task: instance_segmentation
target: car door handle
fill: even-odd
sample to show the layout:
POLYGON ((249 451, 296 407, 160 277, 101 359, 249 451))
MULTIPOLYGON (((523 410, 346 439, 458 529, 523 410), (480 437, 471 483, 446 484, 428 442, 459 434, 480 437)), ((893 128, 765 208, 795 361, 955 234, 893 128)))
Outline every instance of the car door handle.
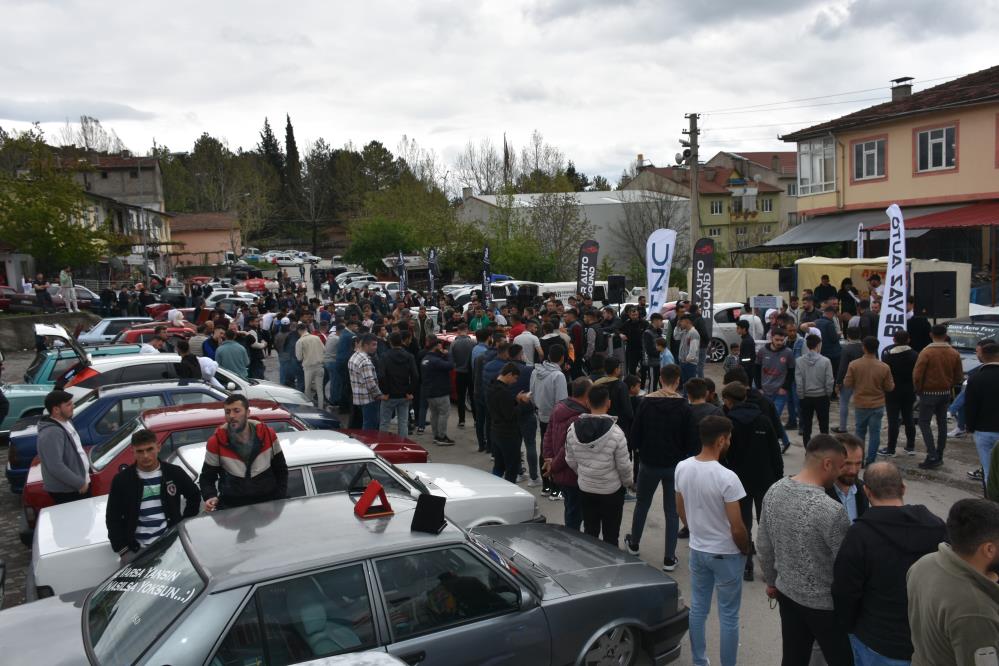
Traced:
POLYGON ((417 652, 409 653, 404 655, 400 655, 400 659, 411 666, 415 666, 415 665, 420 663, 426 659, 426 655, 425 651, 421 651, 417 652))

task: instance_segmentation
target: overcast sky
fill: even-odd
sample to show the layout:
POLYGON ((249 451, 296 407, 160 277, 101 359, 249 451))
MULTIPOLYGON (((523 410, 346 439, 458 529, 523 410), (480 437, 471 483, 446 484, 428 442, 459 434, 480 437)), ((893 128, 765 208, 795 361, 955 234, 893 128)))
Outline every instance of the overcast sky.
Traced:
POLYGON ((186 151, 202 131, 227 139, 232 147, 255 147, 265 115, 283 140, 284 114, 290 112, 300 146, 321 136, 335 146, 379 139, 393 151, 404 133, 450 162, 468 141, 489 136, 499 145, 504 131, 517 148, 536 127, 587 174, 601 173, 614 182, 639 151, 658 165, 672 163, 687 111, 705 112, 850 92, 844 96, 787 104, 790 109, 703 115, 703 160, 719 149, 738 151, 788 149, 776 136, 887 99, 890 78, 915 76, 917 88, 999 64, 999 0, 904 0, 697 2, 690 0, 555 0, 344 2, 121 2, 0 0, 0 126, 21 128, 36 120, 53 136, 66 121, 88 113, 114 128, 132 150, 144 153, 155 142, 186 151))

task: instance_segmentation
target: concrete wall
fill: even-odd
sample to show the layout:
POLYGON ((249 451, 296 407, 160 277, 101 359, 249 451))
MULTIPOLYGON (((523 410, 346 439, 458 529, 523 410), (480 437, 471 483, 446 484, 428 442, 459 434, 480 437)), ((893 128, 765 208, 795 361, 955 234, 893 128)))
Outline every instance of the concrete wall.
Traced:
POLYGON ((100 320, 97 315, 82 312, 80 313, 61 313, 41 315, 7 316, 0 319, 0 350, 9 352, 35 349, 35 336, 33 327, 35 323, 56 324, 62 324, 71 335, 78 324, 83 326, 84 331, 100 320))
POLYGON ((224 260, 226 251, 234 251, 238 257, 242 252, 239 230, 234 231, 231 238, 229 230, 204 230, 202 231, 173 231, 171 239, 175 242, 182 242, 183 246, 175 246, 174 252, 177 256, 172 258, 174 263, 191 263, 198 264, 203 262, 206 254, 208 263, 217 263, 224 260), (235 240, 235 251, 233 248, 233 240, 235 240))

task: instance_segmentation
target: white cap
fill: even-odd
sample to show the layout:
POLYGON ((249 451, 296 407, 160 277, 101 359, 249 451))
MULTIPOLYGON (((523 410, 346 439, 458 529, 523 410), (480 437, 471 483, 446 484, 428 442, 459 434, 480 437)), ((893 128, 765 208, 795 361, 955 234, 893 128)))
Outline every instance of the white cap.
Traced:
POLYGON ((291 321, 288 317, 285 317, 281 319, 280 323, 285 326, 290 325, 291 321))

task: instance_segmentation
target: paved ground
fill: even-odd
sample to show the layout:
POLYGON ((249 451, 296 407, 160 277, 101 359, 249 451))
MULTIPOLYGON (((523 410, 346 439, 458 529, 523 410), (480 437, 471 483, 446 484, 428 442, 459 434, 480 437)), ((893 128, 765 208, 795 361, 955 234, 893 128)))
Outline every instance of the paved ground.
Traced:
MULTIPOLYGON (((938 515, 944 516, 954 501, 981 491, 966 478, 966 471, 978 464, 970 437, 950 441, 947 450, 947 461, 944 467, 927 474, 916 467, 922 456, 900 456, 894 461, 905 470, 908 502, 925 504, 938 515)), ((752 664, 763 664, 776 662, 774 647, 780 636, 778 612, 770 607, 761 581, 745 584, 741 617, 741 662, 752 664)), ((24 571, 30 560, 30 550, 21 545, 17 535, 17 518, 20 507, 20 496, 9 493, 5 480, 0 482, 0 556, 8 565, 6 606, 23 603, 24 571)), ((449 435, 458 442, 453 447, 438 447, 433 444, 430 432, 411 436, 429 449, 433 461, 465 464, 485 469, 491 469, 491 461, 485 454, 477 453, 473 426, 458 430, 456 411, 452 410, 449 435)), ((661 497, 657 496, 650 511, 640 557, 654 566, 661 566, 665 547, 661 497)), ((688 554, 686 541, 681 540, 678 548, 679 566, 672 574, 679 583, 682 591, 689 598, 688 554)), ((800 437, 791 433, 793 445, 785 457, 785 470, 790 474, 797 472, 802 464, 803 454, 800 437)), ((29 353, 13 353, 8 357, 4 371, 5 377, 19 377, 30 360, 29 353)), ((562 523, 562 503, 541 499, 541 507, 550 522, 562 523)), ((709 621, 709 656, 716 661, 718 626, 713 613, 709 621)), ((628 531, 634 504, 629 502, 625 507, 622 535, 628 531)), ((277 364, 275 356, 267 360, 267 377, 276 379, 277 364)), ((720 383, 720 367, 709 366, 708 374, 720 383)), ((686 647, 679 664, 690 664, 689 651, 686 647)), ((0 462, 6 462, 6 451, 0 451, 0 462)), ((922 448, 921 441, 917 436, 917 448, 922 448)))

